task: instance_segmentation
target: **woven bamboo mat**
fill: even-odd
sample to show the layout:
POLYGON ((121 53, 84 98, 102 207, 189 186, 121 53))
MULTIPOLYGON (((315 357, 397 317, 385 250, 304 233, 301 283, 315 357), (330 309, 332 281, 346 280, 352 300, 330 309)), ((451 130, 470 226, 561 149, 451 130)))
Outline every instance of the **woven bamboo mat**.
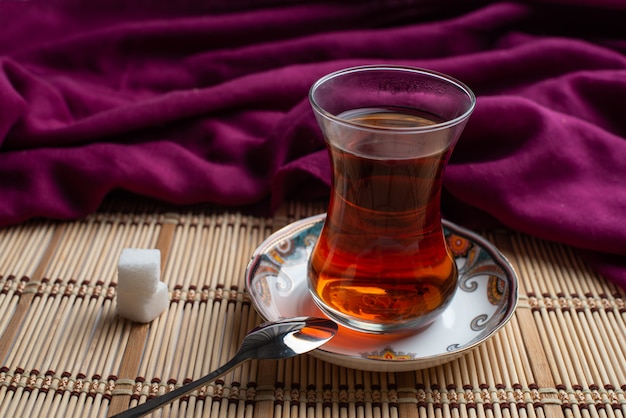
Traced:
MULTIPOLYGON (((324 211, 325 203, 292 203, 272 218, 261 218, 211 209, 165 211, 147 204, 108 205, 90 217, 74 222, 35 221, 0 230, 0 417, 106 417, 207 373, 233 356, 246 332, 261 322, 243 288, 244 269, 253 250, 270 233, 289 222, 324 211), (172 293, 169 310, 148 325, 133 324, 115 316, 115 286, 119 252, 125 247, 161 249, 163 278, 172 293)), ((511 261, 520 276, 520 303, 512 320, 491 339, 459 359, 432 369, 394 373, 365 372, 332 365, 306 355, 286 361, 250 361, 202 390, 162 410, 155 416, 381 418, 429 416, 438 417, 626 417, 626 313, 624 292, 590 271, 570 249, 515 233, 499 232, 487 235, 511 261)))

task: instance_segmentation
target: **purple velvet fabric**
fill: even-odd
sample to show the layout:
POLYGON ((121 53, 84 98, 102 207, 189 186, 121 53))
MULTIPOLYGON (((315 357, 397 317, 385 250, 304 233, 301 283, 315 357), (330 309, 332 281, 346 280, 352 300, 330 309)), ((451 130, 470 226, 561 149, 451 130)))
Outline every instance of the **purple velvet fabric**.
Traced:
POLYGON ((274 208, 286 199, 325 196, 330 180, 328 157, 307 100, 308 87, 322 75, 341 68, 361 64, 388 63, 420 66, 449 74, 467 83, 478 96, 477 106, 446 170, 443 210, 448 218, 475 229, 500 225, 579 248, 599 272, 626 288, 626 31, 626 3, 620 0, 597 0, 513 2, 416 0, 412 1, 294 2, 278 1, 218 2, 32 0, 1 0, 0 11, 0 227, 39 217, 73 219, 94 211, 108 193, 120 190, 177 204, 209 202, 235 207, 263 204, 274 208))

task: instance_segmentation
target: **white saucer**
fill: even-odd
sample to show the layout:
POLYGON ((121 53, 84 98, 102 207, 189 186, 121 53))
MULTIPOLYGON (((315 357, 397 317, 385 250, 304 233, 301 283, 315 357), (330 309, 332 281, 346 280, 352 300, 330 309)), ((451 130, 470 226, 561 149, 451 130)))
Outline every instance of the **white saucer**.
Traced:
MULTIPOLYGON (((370 371, 397 371, 416 370, 439 365, 457 358, 486 340, 508 322, 516 307, 518 295, 518 287, 516 275, 511 265, 494 246, 478 235, 444 220, 444 231, 459 268, 459 286, 451 304, 437 320, 425 330, 414 334, 390 334, 384 335, 355 332, 340 325, 338 334, 330 341, 310 354, 323 360, 343 366, 370 371)), ((307 264, 309 256, 323 225, 325 213, 295 222, 274 233, 255 250, 246 272, 246 288, 258 312, 267 321, 299 316, 326 317, 311 299, 307 284, 307 264)))

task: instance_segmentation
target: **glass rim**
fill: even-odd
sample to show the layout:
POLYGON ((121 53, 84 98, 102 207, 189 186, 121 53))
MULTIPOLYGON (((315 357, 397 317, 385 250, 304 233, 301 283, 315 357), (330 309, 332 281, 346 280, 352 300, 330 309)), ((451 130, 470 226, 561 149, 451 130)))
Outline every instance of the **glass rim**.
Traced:
POLYGON ((453 77, 437 71, 418 67, 388 64, 374 64, 350 67, 338 70, 325 75, 318 79, 310 88, 308 98, 315 112, 324 117, 337 123, 357 129, 375 132, 384 132, 407 133, 430 132, 445 129, 455 126, 469 118, 476 105, 476 97, 472 90, 464 83, 453 77), (333 113, 326 110, 314 100, 314 92, 324 83, 338 76, 351 73, 370 71, 384 71, 397 71, 407 73, 413 73, 432 77, 454 86, 466 94, 469 99, 469 105, 465 112, 457 117, 430 125, 410 127, 382 127, 368 126, 343 119, 333 113))

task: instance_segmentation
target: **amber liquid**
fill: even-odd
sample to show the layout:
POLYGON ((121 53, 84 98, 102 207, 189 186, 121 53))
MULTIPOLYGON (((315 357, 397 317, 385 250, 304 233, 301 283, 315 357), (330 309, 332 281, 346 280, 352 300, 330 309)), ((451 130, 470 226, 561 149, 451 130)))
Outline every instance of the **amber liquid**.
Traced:
MULTIPOLYGON (((440 195, 443 171, 451 150, 433 143, 432 149, 415 149, 414 141, 382 138, 378 136, 371 140, 366 137, 359 138, 341 148, 329 144, 333 166, 334 186, 325 223, 309 262, 309 282, 314 298, 332 316, 348 319, 357 323, 355 327, 375 332, 400 331, 420 328, 430 323, 446 308, 456 289, 457 273, 455 262, 447 248, 442 230, 440 210, 440 195)), ((435 124, 436 120, 426 118, 421 114, 389 109, 360 109, 341 116, 356 123, 373 126, 411 127, 435 124)))

